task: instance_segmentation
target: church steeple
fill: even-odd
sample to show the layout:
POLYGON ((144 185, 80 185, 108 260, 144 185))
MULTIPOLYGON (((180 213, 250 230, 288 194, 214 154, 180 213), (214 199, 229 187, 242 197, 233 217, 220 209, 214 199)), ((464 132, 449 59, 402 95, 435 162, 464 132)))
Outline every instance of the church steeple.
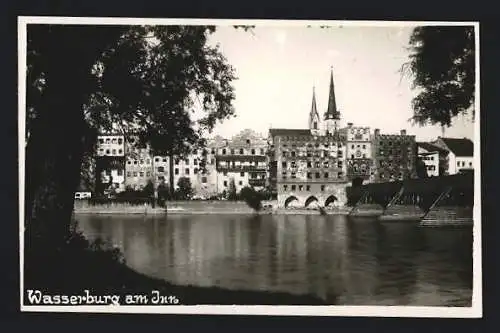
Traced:
POLYGON ((328 106, 327 110, 324 115, 325 120, 329 119, 333 119, 340 120, 340 113, 337 109, 335 95, 334 87, 333 74, 333 67, 331 67, 331 75, 330 80, 329 95, 328 106))
POLYGON ((320 119, 319 114, 317 110, 316 103, 315 92, 315 88, 313 85, 313 89, 312 104, 311 109, 309 117, 309 128, 314 131, 320 130, 319 129, 320 123, 319 125, 320 119))

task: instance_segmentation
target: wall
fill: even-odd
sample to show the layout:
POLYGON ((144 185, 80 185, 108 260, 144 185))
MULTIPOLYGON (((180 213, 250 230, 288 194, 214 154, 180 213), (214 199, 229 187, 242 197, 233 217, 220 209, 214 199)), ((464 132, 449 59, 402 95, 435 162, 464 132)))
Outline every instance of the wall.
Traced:
POLYGON ((423 161, 426 166, 427 170, 427 175, 432 177, 439 176, 439 152, 430 152, 428 153, 422 149, 419 148, 419 152, 418 157, 423 161))
POLYGON ((124 156, 125 152, 124 138, 123 135, 102 135, 97 137, 97 156, 124 156))
POLYGON ((290 184, 280 185, 278 188, 278 208, 285 208, 287 199, 294 197, 298 200, 294 200, 294 205, 301 207, 305 207, 307 199, 313 196, 317 198, 320 206, 325 206, 326 200, 333 195, 336 199, 333 204, 337 206, 344 206, 347 201, 346 188, 351 184, 347 183, 330 183, 326 184, 312 183, 305 183, 301 184, 290 184), (294 185, 296 189, 292 189, 294 185))

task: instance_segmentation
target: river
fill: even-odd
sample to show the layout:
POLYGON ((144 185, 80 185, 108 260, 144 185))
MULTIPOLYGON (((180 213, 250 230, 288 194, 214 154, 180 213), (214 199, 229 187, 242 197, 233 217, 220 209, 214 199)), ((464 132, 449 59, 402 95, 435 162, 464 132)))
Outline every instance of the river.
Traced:
POLYGON ((101 216, 79 215, 77 219, 81 230, 90 240, 99 237, 120 248, 129 266, 136 271, 180 285, 215 286, 236 290, 280 291, 298 294, 310 294, 339 305, 410 305, 433 306, 471 306, 472 290, 472 227, 438 228, 423 228, 408 222, 379 222, 368 219, 352 220, 345 216, 277 215, 250 216, 238 215, 171 215, 167 217, 123 216, 101 216))

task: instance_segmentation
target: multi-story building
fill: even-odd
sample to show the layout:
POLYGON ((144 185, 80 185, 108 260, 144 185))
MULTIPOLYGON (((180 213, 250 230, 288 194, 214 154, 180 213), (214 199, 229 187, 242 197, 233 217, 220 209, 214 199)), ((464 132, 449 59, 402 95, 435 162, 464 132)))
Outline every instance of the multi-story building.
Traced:
POLYGON ((100 182, 95 186, 102 187, 102 190, 107 191, 105 190, 123 191, 125 187, 125 153, 124 136, 122 135, 106 134, 108 135, 99 135, 97 141, 96 172, 100 174, 100 182))
POLYGON ((373 146, 375 161, 375 181, 382 182, 400 180, 416 177, 416 163, 417 151, 415 137, 414 135, 407 135, 406 130, 401 130, 400 134, 380 134, 380 129, 374 129, 373 146))
POLYGON ((427 142, 417 142, 418 152, 418 158, 425 164, 428 177, 436 177, 445 174, 445 170, 448 168, 445 164, 445 162, 447 166, 446 158, 447 160, 448 151, 435 145, 431 144, 427 142))
POLYGON ((227 192, 230 188, 230 183, 234 182, 237 193, 244 187, 249 186, 257 190, 263 189, 267 185, 268 157, 267 158, 268 150, 267 140, 262 136, 249 129, 245 129, 230 140, 226 140, 220 143, 215 149, 216 154, 217 188, 218 193, 227 192))
POLYGON ((445 172, 446 174, 451 175, 459 173, 459 172, 473 170, 474 166, 474 159, 473 154, 474 150, 474 146, 472 141, 466 138, 445 138, 440 137, 435 141, 431 143, 440 148, 444 149, 448 151, 447 160, 447 166, 445 172))
POLYGON ((373 180, 374 174, 372 151, 371 143, 372 139, 369 127, 359 127, 353 126, 353 123, 348 123, 346 128, 344 128, 340 131, 347 137, 346 147, 347 154, 346 158, 347 164, 347 178, 351 181, 357 178, 360 178, 365 181, 373 180))
POLYGON ((279 207, 287 207, 291 204, 297 204, 305 208, 314 202, 324 207, 334 202, 345 202, 345 189, 347 185, 346 168, 346 146, 347 138, 344 131, 340 131, 340 113, 337 109, 335 99, 333 79, 332 73, 330 83, 328 107, 323 119, 325 123, 322 128, 316 104, 315 92, 313 88, 312 106, 309 115, 309 129, 269 129, 269 140, 271 152, 269 174, 272 188, 276 188, 279 207))

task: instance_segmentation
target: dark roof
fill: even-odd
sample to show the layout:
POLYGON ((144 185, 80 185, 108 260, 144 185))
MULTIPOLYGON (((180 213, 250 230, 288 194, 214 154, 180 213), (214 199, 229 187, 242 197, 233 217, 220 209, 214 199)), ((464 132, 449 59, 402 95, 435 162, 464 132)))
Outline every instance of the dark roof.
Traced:
POLYGON ((430 152, 434 152, 437 151, 441 153, 447 153, 449 152, 442 148, 427 142, 417 142, 417 146, 422 148, 430 152))
POLYGON ((269 130, 271 136, 310 136, 312 132, 308 129, 276 129, 274 128, 269 130))
POLYGON ((456 156, 465 157, 472 157, 473 155, 473 143, 471 140, 464 138, 441 138, 443 142, 444 142, 451 152, 453 152, 456 156))

